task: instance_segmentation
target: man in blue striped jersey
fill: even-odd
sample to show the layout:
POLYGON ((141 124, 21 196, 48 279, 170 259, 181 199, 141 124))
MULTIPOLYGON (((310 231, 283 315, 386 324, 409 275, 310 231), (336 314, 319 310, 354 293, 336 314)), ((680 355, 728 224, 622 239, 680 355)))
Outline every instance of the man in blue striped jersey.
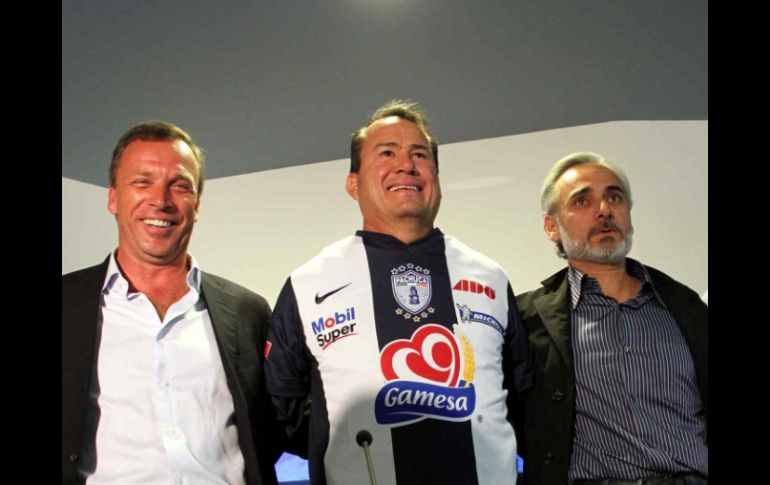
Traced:
POLYGON ((542 288, 517 296, 517 305, 527 328, 534 369, 534 386, 524 396, 524 439, 520 446, 524 459, 523 482, 531 484, 707 484, 708 466, 707 426, 708 406, 707 327, 708 311, 698 294, 659 271, 626 257, 631 248, 633 230, 630 214, 632 203, 630 184, 622 170, 595 153, 573 153, 558 161, 546 176, 541 193, 545 234, 555 244, 557 254, 568 261, 568 267, 542 282, 542 288))
POLYGON ((516 484, 515 402, 510 399, 531 384, 526 335, 507 276, 498 264, 433 226, 441 198, 438 170, 438 146, 421 110, 412 103, 393 101, 377 110, 351 140, 351 164, 345 187, 362 212, 362 230, 330 245, 290 275, 279 297, 271 320, 265 367, 267 382, 279 420, 293 436, 302 436, 302 414, 309 399, 308 450, 310 480, 313 485, 364 484, 374 475, 380 485, 462 484, 467 485, 516 484), (370 441, 371 461, 364 459, 363 442, 370 441))

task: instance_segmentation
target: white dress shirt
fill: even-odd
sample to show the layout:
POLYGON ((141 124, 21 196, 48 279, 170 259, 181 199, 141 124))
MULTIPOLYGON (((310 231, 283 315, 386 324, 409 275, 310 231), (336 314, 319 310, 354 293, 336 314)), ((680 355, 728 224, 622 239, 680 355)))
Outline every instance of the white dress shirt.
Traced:
POLYGON ((193 258, 187 278, 189 292, 169 308, 162 321, 150 300, 143 293, 129 293, 129 284, 120 272, 113 253, 103 288, 99 316, 101 335, 97 358, 99 419, 96 435, 96 468, 86 483, 93 485, 112 483, 152 485, 211 484, 244 484, 244 460, 238 444, 237 430, 234 421, 234 407, 207 309, 200 293, 200 271, 193 258))

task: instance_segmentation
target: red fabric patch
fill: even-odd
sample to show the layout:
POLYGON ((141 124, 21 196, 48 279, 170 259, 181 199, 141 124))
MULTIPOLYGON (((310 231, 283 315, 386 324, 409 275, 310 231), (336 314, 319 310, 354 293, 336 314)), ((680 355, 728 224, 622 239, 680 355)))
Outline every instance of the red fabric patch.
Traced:
POLYGON ((264 352, 264 358, 267 359, 272 345, 270 341, 267 341, 266 344, 264 352))

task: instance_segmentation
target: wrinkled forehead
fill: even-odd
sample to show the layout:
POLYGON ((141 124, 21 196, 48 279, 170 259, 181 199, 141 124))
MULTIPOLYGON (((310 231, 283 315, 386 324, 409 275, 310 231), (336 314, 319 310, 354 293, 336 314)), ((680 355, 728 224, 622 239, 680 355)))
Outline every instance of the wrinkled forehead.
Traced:
POLYGON ((430 148, 430 138, 426 132, 415 123, 409 120, 394 115, 376 121, 366 128, 363 133, 363 146, 369 146, 368 140, 374 140, 381 141, 385 138, 408 135, 416 135, 420 140, 417 142, 430 148))
POLYGON ((125 161, 130 161, 134 165, 144 162, 158 162, 166 164, 171 164, 178 167, 181 172, 189 173, 197 180, 200 176, 200 167, 198 163, 194 152, 190 146, 182 140, 145 140, 137 139, 128 144, 121 156, 118 166, 118 172, 127 165, 125 161))
POLYGON ((600 165, 592 164, 583 164, 572 167, 564 172, 557 181, 556 186, 559 200, 563 201, 576 193, 589 192, 598 192, 602 193, 609 190, 618 190, 625 193, 622 181, 609 169, 600 165))

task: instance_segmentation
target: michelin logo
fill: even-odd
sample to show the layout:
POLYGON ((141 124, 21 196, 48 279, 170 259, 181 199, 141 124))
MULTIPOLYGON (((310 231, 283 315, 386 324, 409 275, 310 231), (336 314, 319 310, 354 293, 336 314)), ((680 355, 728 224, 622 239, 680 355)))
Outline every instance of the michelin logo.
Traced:
POLYGON ((481 323, 491 327, 503 334, 505 329, 503 327, 497 319, 490 315, 470 309, 467 305, 461 304, 457 304, 460 314, 461 321, 466 323, 473 322, 481 323))

